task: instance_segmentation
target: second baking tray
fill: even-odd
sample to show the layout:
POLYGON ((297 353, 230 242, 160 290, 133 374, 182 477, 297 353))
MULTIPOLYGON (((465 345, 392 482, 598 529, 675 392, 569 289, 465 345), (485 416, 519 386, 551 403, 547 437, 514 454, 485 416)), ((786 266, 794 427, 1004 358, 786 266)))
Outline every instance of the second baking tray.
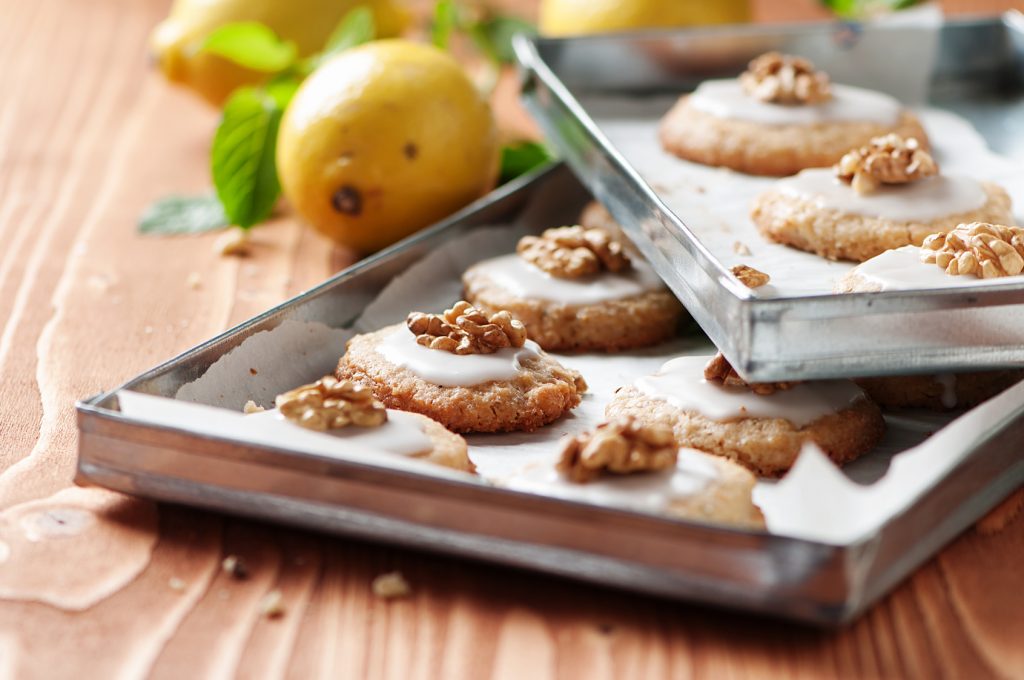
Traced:
MULTIPOLYGON (((778 298, 760 297, 739 283, 687 226, 688 214, 676 214, 609 140, 589 105, 611 97, 633 101, 640 118, 651 121, 650 135, 670 96, 693 89, 702 79, 736 75, 754 55, 772 49, 811 56, 828 70, 841 69, 851 50, 859 50, 863 69, 845 69, 843 81, 892 91, 913 89, 913 79, 900 79, 900 70, 914 70, 907 51, 937 39, 933 29, 900 26, 842 27, 826 24, 796 27, 739 27, 531 41, 521 35, 514 44, 522 69, 525 99, 550 139, 583 182, 607 206, 716 345, 747 378, 760 381, 953 371, 1024 364, 1024 281, 977 288, 839 295, 807 295, 778 298)), ((968 118, 996 152, 1024 161, 1024 33, 1019 12, 1002 19, 947 23, 938 33, 936 66, 920 93, 932 103, 968 118)))

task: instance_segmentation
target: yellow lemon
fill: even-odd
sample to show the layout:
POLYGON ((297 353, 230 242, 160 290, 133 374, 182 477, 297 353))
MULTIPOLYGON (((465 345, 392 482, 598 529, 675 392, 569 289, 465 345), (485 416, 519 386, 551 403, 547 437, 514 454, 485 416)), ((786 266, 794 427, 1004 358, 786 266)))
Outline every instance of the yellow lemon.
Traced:
POLYGON ((261 83, 267 75, 237 65, 217 55, 202 52, 201 47, 206 38, 219 27, 233 22, 261 22, 285 39, 297 44, 300 56, 306 56, 322 49, 332 31, 345 14, 358 5, 366 5, 373 11, 378 37, 397 36, 408 24, 408 14, 392 0, 175 0, 168 18, 157 26, 151 38, 151 47, 162 71, 169 80, 190 87, 211 103, 219 106, 235 88, 242 85, 261 83))
POLYGON ((315 228, 339 243, 363 253, 374 252, 448 215, 487 192, 494 184, 498 170, 499 146, 496 125, 487 100, 478 91, 458 62, 441 50, 428 45, 401 40, 375 41, 344 52, 317 69, 299 88, 283 117, 278 138, 277 166, 282 188, 293 208, 315 228))
POLYGON ((586 0, 542 0, 540 8, 540 29, 542 34, 552 36, 588 34, 647 28, 736 23, 749 21, 751 17, 749 0, 586 0))

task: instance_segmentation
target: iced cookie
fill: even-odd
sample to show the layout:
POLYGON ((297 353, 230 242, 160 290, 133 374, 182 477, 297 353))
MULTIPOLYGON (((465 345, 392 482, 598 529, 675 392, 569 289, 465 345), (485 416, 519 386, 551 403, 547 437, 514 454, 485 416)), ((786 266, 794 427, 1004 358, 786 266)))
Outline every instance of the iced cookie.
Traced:
POLYGON ((468 269, 463 276, 464 298, 486 313, 507 310, 524 323, 530 338, 549 351, 618 351, 657 344, 673 336, 684 311, 682 306, 640 256, 627 253, 623 243, 602 227, 585 228, 579 225, 546 230, 541 236, 526 236, 520 240, 515 254, 485 260, 468 269))
POLYGON ((921 408, 939 411, 971 408, 995 396, 1024 378, 1024 370, 998 370, 992 371, 931 375, 893 376, 856 379, 856 383, 880 406, 885 409, 921 408))
POLYGON ((660 512, 674 517, 757 528, 764 527, 763 516, 750 497, 756 480, 748 471, 729 461, 689 448, 679 448, 672 427, 663 423, 644 423, 631 416, 624 416, 601 424, 595 430, 564 439, 556 474, 546 474, 547 480, 556 488, 555 494, 597 503, 660 512))
POLYGON ((467 472, 474 472, 474 466, 468 456, 466 440, 429 418, 418 414, 385 409, 384 405, 374 397, 368 388, 345 380, 340 381, 330 375, 311 384, 302 386, 278 396, 276 400, 277 410, 254 413, 247 417, 284 419, 307 429, 322 432, 337 439, 341 447, 405 456, 425 460, 434 464, 467 472))
POLYGON ((338 379, 349 379, 370 388, 376 398, 389 408, 425 414, 455 432, 531 431, 553 421, 578 405, 586 384, 578 373, 562 366, 526 337, 525 327, 505 311, 486 316, 462 300, 443 314, 410 313, 407 322, 351 338, 336 371, 338 379))
POLYGON ((940 174, 932 158, 914 139, 890 135, 871 140, 870 144, 848 152, 833 169, 810 169, 778 182, 775 187, 755 197, 750 216, 761 234, 771 240, 832 259, 863 261, 889 250, 908 245, 920 245, 928 235, 949 230, 963 222, 1007 222, 1011 219, 1010 197, 999 185, 960 176, 940 174))
POLYGON ((846 380, 787 383, 745 383, 719 354, 711 360, 706 356, 688 356, 670 360, 656 374, 640 378, 632 385, 620 388, 605 410, 608 418, 631 415, 644 423, 663 423, 671 426, 680 444, 737 461, 760 475, 779 476, 791 468, 804 442, 813 441, 837 464, 849 462, 873 448, 882 436, 885 426, 879 409, 855 383, 846 380))
POLYGON ((1024 228, 982 223, 960 224, 950 232, 941 232, 926 238, 922 247, 906 246, 882 253, 856 266, 836 283, 835 291, 841 293, 974 286, 1005 283, 1010 280, 1024 275, 1024 228))
POLYGON ((807 168, 824 167, 833 164, 852 147, 864 144, 874 137, 894 132, 926 142, 925 133, 918 119, 895 99, 882 93, 832 83, 806 59, 769 52, 750 62, 748 69, 737 79, 705 81, 692 93, 681 98, 663 119, 660 128, 660 140, 666 150, 683 159, 708 165, 725 167, 755 175, 787 176, 807 168))

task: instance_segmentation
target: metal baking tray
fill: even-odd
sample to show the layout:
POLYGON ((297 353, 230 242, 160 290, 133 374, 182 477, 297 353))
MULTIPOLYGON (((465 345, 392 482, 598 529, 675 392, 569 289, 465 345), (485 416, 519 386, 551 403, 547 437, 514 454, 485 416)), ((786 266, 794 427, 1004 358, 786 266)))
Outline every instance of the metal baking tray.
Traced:
MULTIPOLYGON (((773 49, 812 57, 825 70, 843 74, 842 82, 887 90, 907 101, 908 88, 895 64, 908 64, 903 50, 935 37, 924 29, 897 25, 818 24, 786 27, 749 27, 653 32, 561 39, 532 39, 518 35, 514 45, 520 65, 525 102, 566 162, 625 229, 710 338, 748 379, 763 381, 964 370, 1024 364, 1024 297, 1024 284, 1017 282, 985 288, 760 298, 733 278, 687 226, 687 214, 675 214, 603 133, 589 104, 611 96, 634 100, 638 119, 657 121, 666 110, 666 96, 690 91, 705 78, 736 76, 753 56, 773 49), (852 69, 846 54, 856 48, 874 68, 852 69), (943 332, 923 334, 914 330, 926 326, 941 328, 968 328, 970 333, 943 332)), ((1001 19, 948 22, 939 30, 936 62, 930 80, 922 72, 920 94, 931 104, 955 111, 972 122, 995 152, 1024 161, 1024 15, 1014 11, 1001 19)))
POLYGON ((346 270, 322 284, 202 344, 112 390, 78 403, 79 452, 77 483, 98 485, 136 495, 526 568, 602 584, 676 598, 699 601, 822 624, 837 624, 855 617, 1024 480, 1020 446, 1024 433, 1024 403, 1013 415, 972 440, 973 453, 907 511, 893 518, 876 534, 854 544, 836 545, 709 525, 555 499, 495 487, 472 479, 440 477, 340 459, 330 460, 280 448, 254 445, 136 421, 119 411, 117 392, 123 388, 168 397, 250 336, 290 320, 320 321, 339 328, 350 324, 389 281, 438 246, 477 227, 513 219, 537 189, 552 188, 573 212, 588 200, 588 193, 562 164, 514 182, 441 224, 346 270))

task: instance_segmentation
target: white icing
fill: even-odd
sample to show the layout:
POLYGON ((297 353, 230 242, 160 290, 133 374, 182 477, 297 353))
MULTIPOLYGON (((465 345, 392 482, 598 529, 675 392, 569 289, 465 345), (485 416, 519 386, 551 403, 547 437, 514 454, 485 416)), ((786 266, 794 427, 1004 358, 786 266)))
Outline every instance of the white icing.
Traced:
POLYGON ((512 254, 486 260, 477 265, 495 284, 518 298, 542 300, 569 305, 587 305, 639 295, 649 291, 664 289, 664 285, 648 264, 636 257, 632 258, 633 266, 630 270, 620 273, 605 272, 575 279, 565 279, 552 276, 522 259, 519 255, 512 254))
POLYGON ((450 352, 428 348, 416 343, 415 336, 403 325, 387 335, 375 348, 377 352, 392 364, 407 369, 428 383, 449 387, 477 385, 493 381, 505 381, 513 379, 523 371, 522 361, 540 354, 540 346, 528 339, 522 348, 505 348, 490 354, 478 354, 458 355, 450 352))
POLYGON ((686 356, 670 360, 655 374, 637 379, 634 385, 643 393, 653 398, 663 400, 682 410, 697 412, 715 421, 726 421, 749 418, 778 418, 787 420, 800 428, 822 417, 844 409, 863 396, 863 392, 850 380, 817 381, 801 383, 789 389, 777 391, 769 395, 758 395, 745 388, 726 387, 704 379, 703 370, 711 356, 686 356))
POLYGON ((818 207, 842 212, 903 221, 915 220, 923 222, 979 209, 986 203, 987 196, 980 183, 968 177, 939 175, 900 185, 883 185, 870 194, 860 195, 849 185, 836 179, 831 168, 815 168, 802 171, 795 176, 779 181, 776 186, 780 192, 814 201, 818 207))
POLYGON ((1003 284, 1020 280, 1022 276, 981 279, 971 275, 948 275, 935 264, 924 263, 920 259, 921 248, 915 246, 904 246, 883 253, 860 264, 852 270, 853 273, 882 290, 898 290, 982 286, 1003 284))
POLYGON ((703 81, 690 96, 689 103, 696 109, 719 118, 741 120, 769 125, 808 125, 831 122, 872 122, 884 125, 897 124, 903 108, 899 101, 885 93, 839 84, 832 84, 832 98, 819 104, 794 105, 764 102, 745 93, 738 80, 733 79, 703 81))
POLYGON ((956 387, 956 375, 951 373, 945 373, 934 376, 935 380, 942 386, 943 390, 941 397, 941 403, 946 408, 955 408, 957 404, 956 387))
POLYGON ((379 427, 365 427, 353 426, 321 432, 302 427, 286 419, 276 409, 247 415, 245 419, 256 421, 264 428, 289 430, 289 437, 297 448, 301 448, 303 440, 318 439, 322 441, 327 438, 337 441, 339 450, 348 445, 363 451, 371 451, 401 455, 412 455, 432 451, 433 444, 429 436, 424 433, 421 420, 412 414, 400 411, 389 409, 387 421, 379 427))
POLYGON ((678 462, 675 469, 667 471, 624 475, 606 475, 586 483, 575 483, 568 480, 552 466, 540 465, 526 469, 522 474, 508 480, 507 485, 513 489, 570 500, 606 506, 620 507, 651 512, 663 510, 674 500, 692 496, 700 492, 719 477, 718 469, 708 455, 696 450, 685 448, 679 450, 678 462))

